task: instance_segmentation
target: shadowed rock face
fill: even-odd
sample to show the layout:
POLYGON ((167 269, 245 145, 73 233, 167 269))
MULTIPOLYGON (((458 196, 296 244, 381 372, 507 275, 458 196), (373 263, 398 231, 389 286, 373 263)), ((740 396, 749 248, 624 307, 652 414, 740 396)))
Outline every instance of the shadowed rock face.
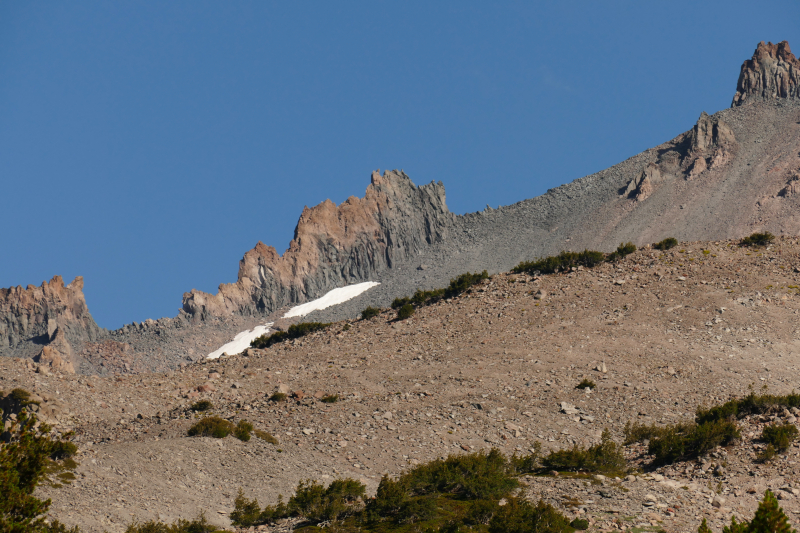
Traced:
POLYGON ((275 249, 260 242, 241 259, 237 283, 220 285, 217 295, 194 290, 183 296, 183 311, 191 317, 203 319, 213 316, 239 315, 250 316, 267 314, 285 305, 313 299, 336 287, 374 279, 376 274, 391 268, 395 262, 417 254, 432 244, 443 240, 453 219, 445 203, 445 191, 441 182, 416 187, 403 171, 387 171, 382 175, 376 171, 372 176, 364 198, 351 197, 339 206, 328 200, 310 209, 306 207, 301 215, 288 250, 281 257, 275 249))
POLYGON ((757 47, 752 58, 743 63, 737 86, 737 91, 732 102, 732 107, 760 100, 771 100, 777 98, 800 98, 800 61, 792 53, 787 41, 776 44, 761 42, 757 47))
POLYGON ((102 330, 98 327, 90 314, 83 293, 83 277, 76 277, 71 284, 65 286, 61 276, 54 276, 50 282, 45 282, 39 287, 31 285, 24 289, 20 286, 0 290, 0 355, 12 355, 20 346, 32 343, 43 345, 47 344, 57 337, 64 342, 77 345, 94 340, 102 334, 102 330))

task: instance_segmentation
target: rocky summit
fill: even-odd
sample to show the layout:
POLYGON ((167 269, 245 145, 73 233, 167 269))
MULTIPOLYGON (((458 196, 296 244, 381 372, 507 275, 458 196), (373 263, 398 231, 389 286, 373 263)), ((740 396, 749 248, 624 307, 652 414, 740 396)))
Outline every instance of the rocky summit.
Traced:
MULTIPOLYGON (((220 285, 218 293, 186 292, 180 314, 105 331, 91 319, 80 278, 67 285, 57 276, 41 285, 0 290, 0 401, 5 442, 29 412, 78 448, 63 447, 34 496, 52 501, 46 516, 82 531, 145 531, 130 524, 193 519, 201 514, 215 527, 281 532, 296 529, 364 530, 415 531, 444 507, 433 505, 393 520, 374 507, 408 471, 433 473, 432 461, 450 457, 501 458, 509 490, 447 516, 473 531, 502 531, 494 518, 524 507, 521 501, 541 502, 574 528, 598 531, 695 531, 704 519, 717 532, 732 519, 749 520, 768 489, 794 523, 800 514, 797 367, 800 302, 800 133, 799 63, 786 43, 761 43, 742 68, 731 108, 700 117, 681 134, 612 167, 515 204, 462 215, 449 212, 442 182, 418 186, 402 171, 373 172, 364 197, 304 209, 286 253, 260 242, 240 260, 237 282, 220 285), (325 486, 343 478, 367 491, 349 498, 344 511, 316 520, 295 500, 243 518, 244 507, 275 503, 314 482, 325 486), (332 289, 367 281, 381 283, 353 298, 302 317, 282 318, 288 308, 320 297, 332 289), (205 358, 237 334, 271 321, 276 336, 212 361, 205 358)), ((463 505, 462 493, 438 504, 463 505)))

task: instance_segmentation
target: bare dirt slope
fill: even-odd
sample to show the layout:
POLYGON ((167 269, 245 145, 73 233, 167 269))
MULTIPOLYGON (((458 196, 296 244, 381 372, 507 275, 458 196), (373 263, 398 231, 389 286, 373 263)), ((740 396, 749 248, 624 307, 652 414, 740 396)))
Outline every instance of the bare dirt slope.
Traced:
MULTIPOLYGON (((619 440, 626 421, 666 423, 690 419, 698 406, 745 394, 750 384, 783 394, 797 387, 800 246, 797 239, 784 238, 767 248, 753 251, 730 242, 684 243, 669 252, 641 250, 616 264, 535 279, 522 275, 499 274, 461 297, 421 309, 409 320, 395 323, 389 311, 372 320, 334 324, 328 331, 263 350, 190 366, 179 372, 108 378, 36 373, 30 360, 0 358, 0 389, 23 387, 43 398, 42 413, 62 431, 75 430, 80 451, 76 482, 40 490, 54 501, 51 516, 89 531, 119 531, 133 519, 193 517, 203 509, 216 523, 225 524, 239 486, 262 503, 274 502, 278 494, 289 495, 299 480, 309 478, 327 481, 344 475, 360 479, 373 491, 381 476, 439 456, 496 447, 507 453, 526 452, 538 441, 549 449, 595 442, 605 427, 619 440), (214 413, 235 421, 245 418, 280 439, 277 446, 256 438, 248 442, 186 437, 195 416, 186 408, 200 397, 213 401, 214 413), (297 394, 287 402, 268 401, 280 386, 297 394), (597 382, 591 393, 574 388, 583 377, 597 382), (339 394, 338 403, 321 403, 321 394, 339 394)), ((626 449, 632 466, 643 468, 633 479, 598 481, 557 477, 528 478, 529 497, 543 497, 570 513, 586 514, 597 531, 655 524, 669 531, 694 530, 704 516, 717 528, 733 514, 749 517, 765 487, 781 492, 783 508, 798 514, 798 448, 791 448, 786 457, 765 466, 754 463, 761 418, 743 421, 743 442, 702 461, 651 471, 639 446, 626 449), (722 477, 711 475, 717 463, 725 465, 722 477)))

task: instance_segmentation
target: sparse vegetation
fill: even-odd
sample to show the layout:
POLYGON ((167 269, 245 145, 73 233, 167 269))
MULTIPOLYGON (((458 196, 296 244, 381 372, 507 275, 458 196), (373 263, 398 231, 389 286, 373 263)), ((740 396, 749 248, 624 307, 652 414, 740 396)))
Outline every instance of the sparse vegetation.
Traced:
POLYGON ((791 443, 797 439, 798 435, 797 427, 791 423, 783 424, 771 424, 764 427, 762 431, 761 440, 774 447, 777 452, 782 452, 788 449, 791 443))
POLYGON ((287 394, 280 392, 275 392, 270 396, 269 400, 275 402, 279 402, 286 401, 287 399, 287 394))
POLYGON ((482 273, 464 273, 451 280, 448 288, 425 291, 417 290, 412 297, 397 298, 392 302, 391 307, 398 311, 398 319, 402 320, 411 316, 415 308, 431 305, 443 299, 447 299, 455 297, 467 291, 473 286, 483 280, 488 279, 488 273, 485 269, 482 273), (401 317, 401 313, 408 316, 401 317), (411 307, 411 311, 407 306, 411 307))
POLYGON ((678 240, 673 237, 663 239, 662 241, 653 244, 652 247, 655 249, 665 251, 670 249, 678 245, 678 240))
POLYGON ((221 530, 207 521, 205 515, 201 512, 199 517, 191 521, 180 519, 172 524, 166 524, 162 522, 151 520, 151 521, 139 523, 135 522, 131 524, 126 528, 125 533, 213 533, 221 530))
POLYGON ((765 246, 769 244, 775 240, 775 236, 769 232, 765 232, 761 233, 756 232, 744 238, 740 241, 740 245, 743 246, 753 247, 756 246, 765 246))
MULTIPOLYGON (((0 447, 0 532, 29 532, 78 533, 75 529, 69 529, 57 521, 45 525, 44 515, 49 509, 51 501, 35 498, 34 493, 38 485, 48 478, 48 471, 53 471, 54 459, 63 459, 73 455, 78 451, 74 444, 65 440, 51 438, 49 425, 39 423, 36 416, 23 409, 7 429, 0 447)), ((11 395, 17 391, 26 392, 26 396, 17 392, 15 398, 24 402, 30 401, 30 393, 16 388, 11 395)), ((66 461, 59 470, 74 467, 75 463, 71 461, 66 461), (72 466, 66 466, 71 462, 72 466)))
POLYGON ((605 261, 606 257, 604 253, 597 251, 584 250, 583 252, 574 252, 562 251, 558 256, 551 256, 535 261, 526 261, 521 263, 511 270, 515 273, 526 273, 531 275, 540 274, 551 274, 568 270, 573 267, 582 266, 587 268, 591 268, 605 261))
MULTIPOLYGON (((738 522, 734 515, 731 519, 731 524, 723 529, 723 533, 795 533, 789 523, 788 518, 778 504, 777 499, 771 491, 767 490, 762 501, 760 502, 753 518, 750 522, 746 521, 738 522)), ((698 533, 713 533, 704 518, 698 529, 698 533)))
POLYGON ((260 439, 270 444, 277 445, 279 444, 279 440, 269 433, 262 430, 254 429, 253 434, 260 439))
POLYGON ((224 438, 232 434, 238 439, 244 442, 249 441, 254 428, 249 422, 242 420, 235 425, 231 422, 222 418, 215 416, 203 418, 191 427, 188 431, 188 436, 201 436, 217 438, 224 438))
POLYGON ((400 307, 397 311, 397 320, 404 320, 410 318, 414 314, 415 310, 412 304, 406 303, 400 307))
POLYGON ((595 382, 590 379, 586 378, 584 378, 576 387, 576 389, 594 389, 597 387, 596 386, 595 382))
POLYGON ((381 311, 380 309, 370 306, 366 307, 361 313, 361 320, 368 320, 375 317, 379 316, 381 311))
POLYGON ((637 247, 631 242, 621 243, 615 251, 608 255, 607 261, 611 262, 615 262, 636 251, 637 247))
POLYGON ((321 402, 328 403, 335 403, 339 400, 339 396, 337 395, 326 395, 321 398, 321 402))
POLYGON ((604 429, 600 443, 585 449, 576 445, 570 449, 553 451, 542 459, 542 466, 548 470, 582 472, 606 474, 618 474, 624 472, 626 467, 626 462, 619 445, 612 440, 609 430, 604 429))
POLYGON ((210 417, 205 417, 192 426, 188 431, 188 436, 201 436, 219 438, 225 438, 232 432, 234 428, 233 424, 229 421, 216 416, 212 416, 210 417))
POLYGON ((370 532, 405 531, 480 531, 490 533, 521 533, 533 531, 541 533, 569 533, 573 530, 568 519, 550 505, 541 501, 537 504, 513 496, 513 491, 520 486, 514 462, 497 450, 492 450, 432 461, 414 468, 395 479, 385 476, 381 479, 375 498, 365 502, 365 486, 352 479, 336 480, 327 487, 313 481, 302 481, 286 504, 280 496, 277 505, 261 508, 256 500, 248 500, 240 490, 235 502, 235 508, 230 517, 233 524, 239 527, 248 527, 271 523, 278 519, 292 516, 303 517, 310 525, 332 520, 346 530, 370 532), (497 503, 505 497, 506 505, 497 503))
POLYGON ((251 342, 251 347, 259 349, 266 348, 278 343, 303 337, 312 333, 324 330, 332 324, 329 323, 308 322, 291 325, 286 331, 278 331, 270 335, 265 334, 258 337, 251 342))
POLYGON ((196 402, 191 405, 190 409, 195 412, 201 412, 211 410, 213 406, 212 402, 208 400, 201 400, 196 402))

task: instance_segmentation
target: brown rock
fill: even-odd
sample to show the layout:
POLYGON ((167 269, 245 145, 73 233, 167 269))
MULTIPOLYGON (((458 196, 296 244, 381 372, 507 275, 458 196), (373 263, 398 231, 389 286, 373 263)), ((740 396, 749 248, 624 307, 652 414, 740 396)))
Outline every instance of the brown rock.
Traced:
POLYGON ((731 105, 733 107, 760 100, 769 100, 777 98, 795 98, 800 97, 800 61, 792 53, 787 40, 774 45, 770 42, 766 44, 762 41, 757 47, 751 59, 745 61, 742 65, 735 95, 731 105))

